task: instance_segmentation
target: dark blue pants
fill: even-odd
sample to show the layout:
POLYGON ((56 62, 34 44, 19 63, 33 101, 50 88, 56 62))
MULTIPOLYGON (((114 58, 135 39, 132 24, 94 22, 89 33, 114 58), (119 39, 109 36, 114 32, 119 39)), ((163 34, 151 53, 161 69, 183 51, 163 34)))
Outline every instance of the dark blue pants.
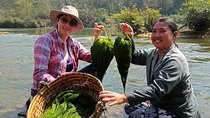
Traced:
POLYGON ((92 64, 89 65, 79 70, 78 72, 82 72, 90 74, 94 76, 94 73, 92 64))
POLYGON ((163 109, 157 108, 151 105, 149 106, 145 106, 141 104, 133 106, 128 105, 130 104, 125 104, 124 109, 127 115, 128 113, 129 117, 130 118, 175 118, 175 116, 171 113, 163 109))

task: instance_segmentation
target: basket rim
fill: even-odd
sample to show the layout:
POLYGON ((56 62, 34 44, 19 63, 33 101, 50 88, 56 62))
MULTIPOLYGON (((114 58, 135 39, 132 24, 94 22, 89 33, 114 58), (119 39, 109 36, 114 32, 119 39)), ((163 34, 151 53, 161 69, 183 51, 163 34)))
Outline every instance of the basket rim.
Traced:
MULTIPOLYGON (((32 111, 34 110, 36 106, 35 107, 37 100, 38 100, 43 97, 43 94, 48 91, 50 87, 55 86, 56 86, 56 84, 64 80, 65 80, 69 79, 67 78, 73 76, 73 77, 75 76, 79 77, 77 76, 81 76, 80 80, 81 79, 86 79, 86 81, 90 81, 88 80, 91 79, 95 82, 94 83, 98 84, 96 85, 99 86, 101 92, 102 90, 103 92, 104 88, 100 80, 96 77, 90 74, 81 72, 66 72, 65 74, 60 76, 56 78, 57 79, 49 83, 48 84, 48 85, 42 88, 37 95, 35 95, 30 104, 27 112, 27 117, 29 118, 33 118, 30 116, 34 114, 31 113, 33 113, 32 111)), ((78 77, 77 79, 79 80, 78 77)))

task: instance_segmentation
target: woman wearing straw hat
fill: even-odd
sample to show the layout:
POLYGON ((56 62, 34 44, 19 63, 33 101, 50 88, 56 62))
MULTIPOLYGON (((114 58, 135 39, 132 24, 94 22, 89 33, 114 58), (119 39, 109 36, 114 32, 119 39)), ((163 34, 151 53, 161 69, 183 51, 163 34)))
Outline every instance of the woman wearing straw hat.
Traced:
MULTIPOLYGON (((53 23, 57 25, 56 29, 48 33, 41 36, 36 40, 34 48, 34 56, 35 64, 33 76, 33 84, 31 90, 31 95, 34 96, 36 95, 38 91, 42 88, 40 82, 41 81, 47 82, 48 83, 54 80, 59 76, 65 73, 66 72, 76 72, 78 68, 78 60, 82 60, 87 62, 91 62, 91 53, 83 46, 77 41, 71 37, 69 35, 73 32, 79 31, 83 28, 83 24, 81 20, 79 19, 79 15, 77 10, 75 7, 71 6, 65 6, 60 10, 51 10, 50 15, 50 19, 53 23)), ((82 70, 82 71, 86 70, 89 73, 91 73, 91 66, 89 66, 82 70)))
MULTIPOLYGON (((83 23, 79 18, 79 14, 76 8, 72 6, 65 6, 60 10, 51 10, 50 15, 50 20, 57 26, 56 29, 41 36, 36 40, 34 48, 34 57, 35 63, 33 77, 33 82, 31 90, 31 99, 35 96, 42 87, 44 82, 48 83, 54 80, 59 76, 65 73, 66 72, 76 72, 78 68, 78 60, 82 60, 87 62, 91 62, 91 55, 90 51, 89 51, 77 41, 71 37, 69 35, 73 32, 79 31, 84 28, 83 27, 83 23)), ((90 65, 79 71, 83 72, 92 73, 92 69, 90 65)), ((26 104, 27 109, 29 105, 31 100, 29 100, 26 104)))

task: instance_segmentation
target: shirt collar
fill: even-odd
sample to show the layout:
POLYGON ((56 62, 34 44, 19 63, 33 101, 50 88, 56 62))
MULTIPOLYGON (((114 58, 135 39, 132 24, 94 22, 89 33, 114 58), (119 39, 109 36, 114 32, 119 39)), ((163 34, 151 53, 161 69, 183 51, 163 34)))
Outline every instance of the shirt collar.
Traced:
MULTIPOLYGON (((56 28, 55 32, 57 36, 57 40, 59 44, 62 44, 62 40, 58 33, 58 30, 56 28)), ((69 40, 71 40, 71 39, 69 35, 66 41, 67 41, 68 44, 69 40)))

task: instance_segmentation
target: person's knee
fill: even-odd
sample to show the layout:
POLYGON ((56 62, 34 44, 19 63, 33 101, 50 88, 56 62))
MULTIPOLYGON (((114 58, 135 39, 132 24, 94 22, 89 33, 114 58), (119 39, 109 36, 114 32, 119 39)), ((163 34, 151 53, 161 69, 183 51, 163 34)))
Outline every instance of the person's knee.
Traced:
POLYGON ((125 104, 124 107, 125 113, 129 115, 133 110, 130 106, 129 104, 125 104))
POLYGON ((129 115, 130 113, 135 111, 142 107, 140 104, 133 106, 129 105, 131 104, 126 103, 124 106, 125 113, 129 115))
POLYGON ((138 110, 131 112, 128 118, 145 118, 145 115, 141 112, 138 110))
POLYGON ((29 107, 33 98, 33 96, 30 96, 26 102, 26 109, 28 110, 29 107))

